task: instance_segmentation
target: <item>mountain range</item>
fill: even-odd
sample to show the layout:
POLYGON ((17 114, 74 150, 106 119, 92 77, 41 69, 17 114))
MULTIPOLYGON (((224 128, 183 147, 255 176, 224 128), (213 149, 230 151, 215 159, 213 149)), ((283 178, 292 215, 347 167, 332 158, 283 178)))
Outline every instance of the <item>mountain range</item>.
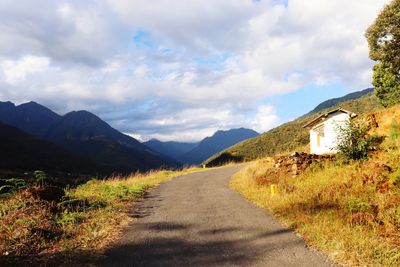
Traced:
POLYGON ((185 165, 193 165, 198 164, 217 152, 244 140, 259 135, 254 131, 243 128, 217 132, 213 135, 197 143, 165 142, 153 140, 143 143, 118 131, 92 113, 83 110, 70 112, 62 116, 35 102, 26 103, 19 105, 9 102, 0 102, 0 129, 2 133, 0 140, 0 148, 7 152, 2 155, 3 162, 0 166, 0 170, 12 169, 31 170, 43 168, 48 171, 94 173, 98 174, 127 173, 162 168, 173 168, 185 165))
POLYGON ((229 147, 247 139, 255 137, 259 135, 258 133, 253 130, 242 128, 223 131, 217 131, 212 136, 204 138, 204 139, 197 143, 162 142, 157 140, 151 140, 144 143, 152 149, 170 157, 179 162, 186 165, 197 165, 199 164, 214 154, 229 147))
POLYGON ((49 109, 37 103, 33 102, 22 104, 17 106, 10 102, 0 102, 0 123, 7 124, 27 133, 39 139, 56 144, 69 152, 81 157, 89 158, 99 166, 101 170, 127 173, 137 171, 143 171, 165 167, 175 167, 180 164, 152 150, 135 139, 116 130, 92 113, 85 111, 74 111, 61 116, 55 113, 49 109))

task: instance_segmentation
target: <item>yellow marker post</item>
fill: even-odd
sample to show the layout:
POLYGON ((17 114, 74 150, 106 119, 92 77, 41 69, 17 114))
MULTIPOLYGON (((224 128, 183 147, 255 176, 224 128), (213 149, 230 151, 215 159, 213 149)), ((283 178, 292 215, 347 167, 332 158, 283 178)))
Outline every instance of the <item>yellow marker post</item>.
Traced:
POLYGON ((205 163, 204 165, 201 166, 205 169, 206 167, 205 163))
POLYGON ((273 184, 270 186, 271 190, 271 195, 273 196, 277 194, 278 194, 278 185, 274 184, 273 184))

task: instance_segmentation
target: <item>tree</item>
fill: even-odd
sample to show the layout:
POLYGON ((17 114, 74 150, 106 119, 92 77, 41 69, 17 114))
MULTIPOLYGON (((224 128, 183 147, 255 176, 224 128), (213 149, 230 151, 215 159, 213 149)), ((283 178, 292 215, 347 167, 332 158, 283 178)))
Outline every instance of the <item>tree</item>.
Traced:
POLYGON ((375 89, 375 93, 382 105, 388 107, 398 103, 400 103, 400 0, 394 0, 385 6, 372 25, 367 29, 366 34, 370 50, 370 58, 378 63, 374 66, 373 85, 375 89))

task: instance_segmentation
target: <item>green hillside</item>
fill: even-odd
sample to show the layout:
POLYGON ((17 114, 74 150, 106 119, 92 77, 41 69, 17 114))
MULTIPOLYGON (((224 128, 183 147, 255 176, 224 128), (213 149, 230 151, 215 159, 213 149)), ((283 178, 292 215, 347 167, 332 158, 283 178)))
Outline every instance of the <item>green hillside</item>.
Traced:
POLYGON ((257 137, 244 141, 213 156, 211 158, 204 162, 208 167, 221 165, 231 161, 249 161, 268 156, 272 156, 279 153, 291 151, 299 147, 306 146, 309 142, 309 134, 308 129, 304 129, 302 126, 311 119, 329 110, 339 107, 353 112, 360 115, 365 113, 374 111, 381 108, 376 98, 372 93, 370 93, 358 99, 345 101, 333 106, 315 113, 305 115, 271 130, 257 137))

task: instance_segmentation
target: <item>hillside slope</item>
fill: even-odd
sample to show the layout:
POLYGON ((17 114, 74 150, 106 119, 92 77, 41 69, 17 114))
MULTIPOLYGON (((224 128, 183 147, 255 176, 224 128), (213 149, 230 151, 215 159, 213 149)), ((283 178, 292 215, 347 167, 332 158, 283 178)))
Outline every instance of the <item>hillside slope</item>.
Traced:
POLYGON ((340 103, 351 100, 355 100, 360 98, 373 92, 373 88, 369 88, 364 90, 351 93, 346 95, 342 97, 334 98, 327 100, 323 102, 318 105, 310 112, 306 115, 310 115, 314 113, 317 113, 324 110, 332 107, 340 103))
POLYGON ((302 127, 305 123, 327 110, 335 108, 341 108, 346 109, 360 115, 365 113, 374 111, 381 108, 372 92, 358 99, 345 101, 316 113, 305 115, 293 121, 286 123, 267 132, 255 138, 250 139, 243 142, 217 154, 205 161, 206 166, 215 166, 223 164, 230 161, 248 161, 267 156, 271 156, 280 153, 290 151, 302 146, 308 145, 309 141, 309 130, 302 127))
POLYGON ((50 142, 38 139, 14 127, 0 123, 0 173, 19 173, 27 171, 43 170, 47 172, 55 172, 72 173, 89 174, 104 171, 103 167, 96 164, 89 159, 77 156, 57 145, 50 142))

